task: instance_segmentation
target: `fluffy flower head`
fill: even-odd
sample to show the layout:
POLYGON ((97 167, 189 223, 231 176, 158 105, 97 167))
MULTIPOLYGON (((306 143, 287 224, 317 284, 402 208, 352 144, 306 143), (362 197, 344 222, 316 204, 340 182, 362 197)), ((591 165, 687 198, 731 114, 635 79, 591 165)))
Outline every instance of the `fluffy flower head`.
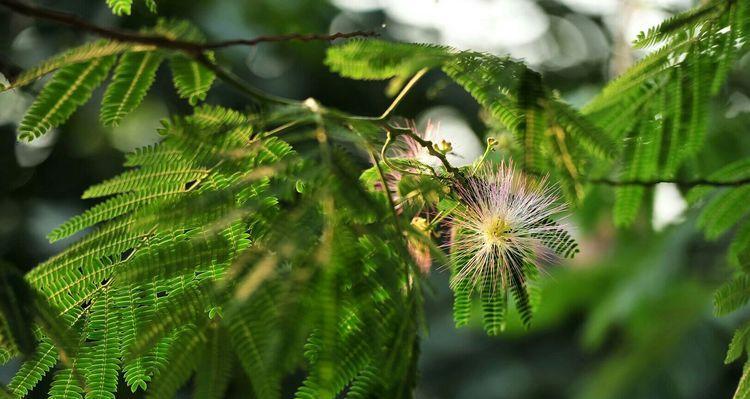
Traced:
POLYGON ((472 288, 496 290, 498 282, 504 290, 510 284, 524 286, 528 267, 538 268, 540 264, 555 261, 559 255, 566 255, 574 243, 561 224, 552 219, 566 210, 565 206, 558 201, 556 190, 548 185, 545 179, 536 181, 515 170, 511 163, 487 166, 458 186, 457 190, 462 203, 453 213, 450 222, 455 236, 450 244, 452 256, 459 262, 451 283, 455 287, 460 281, 468 281, 472 288))

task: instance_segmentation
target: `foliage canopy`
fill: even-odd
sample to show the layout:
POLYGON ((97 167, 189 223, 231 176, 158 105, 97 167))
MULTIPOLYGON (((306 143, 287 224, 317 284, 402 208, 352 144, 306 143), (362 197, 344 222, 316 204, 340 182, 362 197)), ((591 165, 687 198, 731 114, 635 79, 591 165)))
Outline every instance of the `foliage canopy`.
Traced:
MULTIPOLYGON (((147 397, 170 398, 191 379, 196 398, 222 398, 234 373, 242 371, 249 378, 254 398, 280 398, 282 381, 302 368, 304 376, 294 398, 411 397, 416 383, 425 286, 419 256, 449 269, 454 279, 454 322, 463 327, 477 314, 488 335, 502 334, 509 312, 517 312, 527 325, 539 300, 534 284, 540 277, 533 250, 514 255, 520 260, 499 272, 502 284, 491 288, 486 274, 471 282, 461 276, 469 261, 451 248, 468 234, 450 223, 453 214, 473 207, 461 190, 479 179, 497 142, 488 141, 485 156, 468 166, 456 167, 447 162, 450 144, 434 142, 392 116, 395 106, 427 71, 439 71, 471 95, 493 120, 512 133, 516 143, 510 156, 529 183, 510 185, 514 196, 541 195, 536 186, 544 175, 561 190, 558 200, 573 208, 588 195, 592 184, 616 176, 615 223, 626 228, 638 217, 641 203, 656 182, 690 176, 689 161, 702 151, 711 96, 719 95, 729 70, 748 45, 748 2, 712 0, 642 33, 634 46, 656 49, 616 79, 580 111, 565 101, 521 60, 440 46, 354 39, 329 48, 325 64, 343 77, 364 80, 390 80, 395 102, 381 117, 364 117, 325 107, 312 98, 302 102, 280 99, 249 89, 222 68, 212 50, 186 51, 206 42, 203 34, 187 22, 163 20, 140 34, 192 46, 161 46, 150 40, 130 41, 108 37, 68 50, 19 75, 6 89, 21 88, 53 72, 20 124, 18 139, 30 141, 63 124, 112 74, 101 101, 101 124, 117 125, 144 100, 162 63, 168 59, 176 92, 192 106, 192 113, 162 120, 161 143, 128 153, 124 172, 84 191, 83 198, 102 198, 101 202, 55 228, 47 237, 53 242, 87 231, 78 241, 23 276, 3 267, 0 309, 0 362, 23 356, 23 365, 2 393, 10 397, 25 397, 47 373, 54 373, 50 398, 113 398, 122 379, 132 392, 145 391, 147 397), (216 78, 246 90, 256 104, 252 113, 203 103, 216 78), (403 155, 404 142, 424 149, 430 161, 403 155)), ((687 180, 689 202, 701 210, 696 222, 711 240, 737 227, 728 253, 737 275, 715 294, 716 314, 730 313, 750 301, 750 163, 744 158, 700 179, 687 180)), ((498 233, 530 240, 564 259, 579 249, 556 215, 530 222, 537 233, 524 234, 510 227, 498 233)), ((737 330, 726 357, 727 362, 739 359, 748 346, 750 325, 737 330)), ((106 1, 116 15, 130 14, 133 1, 106 1)), ((736 398, 750 397, 747 365, 736 398)), ((155 13, 155 1, 144 2, 155 13)))

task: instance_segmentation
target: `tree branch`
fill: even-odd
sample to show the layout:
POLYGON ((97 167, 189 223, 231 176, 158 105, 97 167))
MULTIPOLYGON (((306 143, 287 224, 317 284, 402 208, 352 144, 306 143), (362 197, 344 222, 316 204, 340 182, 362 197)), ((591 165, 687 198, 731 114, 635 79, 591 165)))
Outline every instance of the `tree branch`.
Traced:
POLYGON ((602 179, 588 179, 583 181, 594 184, 606 185, 619 187, 620 186, 652 186, 661 183, 671 183, 685 187, 707 186, 726 187, 735 187, 750 184, 750 178, 728 181, 721 181, 705 179, 699 179, 686 181, 678 180, 642 180, 618 181, 604 178, 602 179))
POLYGON ((295 33, 283 35, 265 35, 250 39, 237 39, 204 43, 180 40, 174 40, 163 36, 142 34, 130 31, 104 27, 89 22, 75 15, 58 11, 26 4, 15 0, 0 0, 0 4, 17 13, 36 18, 55 22, 117 41, 130 42, 152 45, 162 48, 178 50, 190 53, 197 53, 239 45, 254 46, 262 43, 292 41, 330 41, 342 38, 365 37, 377 36, 377 33, 370 31, 358 31, 345 33, 323 34, 305 34, 295 33))
POLYGON ((320 34, 304 34, 296 33, 274 36, 261 36, 251 39, 237 39, 213 42, 198 42, 172 39, 163 36, 144 34, 125 30, 103 27, 89 22, 75 15, 58 11, 26 4, 15 0, 0 0, 0 4, 17 13, 43 20, 51 21, 68 26, 80 31, 90 32, 102 37, 117 41, 150 45, 160 48, 182 51, 214 72, 220 79, 255 98, 279 104, 292 104, 294 101, 268 94, 251 86, 209 59, 206 55, 207 51, 239 45, 252 46, 267 42, 300 41, 328 41, 343 38, 378 36, 372 31, 360 31, 345 33, 336 33, 328 35, 320 34))

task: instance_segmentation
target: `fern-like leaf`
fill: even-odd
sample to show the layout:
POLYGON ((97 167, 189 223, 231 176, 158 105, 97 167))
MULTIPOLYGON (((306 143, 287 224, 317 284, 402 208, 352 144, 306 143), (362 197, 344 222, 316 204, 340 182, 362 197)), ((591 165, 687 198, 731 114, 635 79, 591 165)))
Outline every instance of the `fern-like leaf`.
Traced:
POLYGON ((165 244, 149 247, 146 251, 141 251, 117 271, 116 278, 119 284, 140 284, 149 280, 152 276, 157 275, 163 278, 168 278, 185 273, 194 274, 198 267, 222 267, 217 265, 225 265, 234 254, 232 248, 236 246, 222 235, 208 237, 201 235, 184 235, 170 238, 165 244))
POLYGON ((453 305, 453 317, 456 328, 468 325, 471 315, 471 308, 472 304, 471 295, 471 288, 468 281, 464 280, 459 283, 453 291, 454 300, 453 305))
MULTIPOLYGON (((148 290, 137 287, 125 287, 118 289, 116 301, 117 308, 121 310, 121 319, 119 324, 120 356, 125 357, 128 353, 129 349, 136 341, 138 331, 144 327, 145 323, 152 314, 156 298, 148 290)), ((123 363, 122 367, 125 381, 133 393, 139 388, 145 391, 151 378, 147 358, 143 356, 138 356, 123 363)))
POLYGON ((271 356, 275 337, 271 332, 277 322, 274 301, 267 289, 262 289, 257 292, 242 306, 237 314, 228 319, 231 342, 243 368, 250 379, 254 394, 259 399, 271 399, 280 397, 280 376, 279 371, 274 369, 271 356))
POLYGON ((207 346, 203 351, 203 355, 198 364, 195 379, 194 398, 218 399, 223 398, 231 376, 232 364, 232 357, 231 348, 227 331, 217 323, 208 328, 206 333, 207 337, 207 346))
POLYGON ((733 397, 733 399, 750 399, 750 361, 745 363, 743 368, 743 372, 741 377, 737 388, 733 397))
POLYGON ((49 392, 49 399, 83 399, 85 392, 79 381, 76 373, 80 373, 78 358, 74 358, 71 363, 70 367, 59 370, 55 373, 49 392))
POLYGON ((145 96, 153 82, 158 68, 161 63, 163 56, 161 52, 129 52, 121 57, 119 63, 115 69, 113 79, 105 92, 100 113, 100 121, 106 126, 117 126, 125 115, 137 108, 145 96))
POLYGON ((195 105, 199 102, 205 100, 206 96, 212 85, 215 78, 215 74, 203 65, 182 55, 173 55, 170 61, 170 65, 173 76, 173 82, 179 96, 188 100, 191 105, 195 105))
POLYGON ((52 242, 62 239, 93 225, 103 221, 121 216, 139 207, 157 200, 176 196, 186 191, 184 188, 167 187, 147 192, 142 192, 126 193, 112 198, 91 208, 82 214, 72 218, 55 229, 48 235, 48 239, 52 242))
POLYGON ((211 281, 204 281, 200 283, 187 283, 185 287, 168 294, 166 299, 154 313, 153 318, 139 330, 136 340, 130 347, 125 360, 128 361, 143 354, 176 328, 197 322, 199 327, 208 322, 207 310, 213 305, 219 303, 212 291, 211 281))
POLYGON ((113 195, 133 191, 147 191, 169 186, 177 187, 182 186, 189 182, 199 180, 207 176, 209 171, 204 168, 194 168, 187 164, 183 164, 177 161, 166 165, 159 165, 128 171, 116 177, 91 187, 83 193, 82 198, 93 198, 113 195))
POLYGON ((506 300, 505 296, 498 290, 494 291, 490 288, 482 290, 480 297, 482 310, 483 326, 486 333, 491 336, 496 336, 503 332, 505 328, 506 300))
POLYGON ((23 118, 19 125, 19 139, 29 141, 41 136, 53 127, 58 126, 66 121, 78 107, 88 101, 94 89, 100 85, 106 77, 115 60, 114 56, 107 56, 80 63, 67 66, 60 69, 40 93, 23 118))
POLYGON ((740 220, 746 214, 750 212, 750 201, 746 200, 750 197, 750 186, 743 186, 741 187, 729 189, 719 194, 710 201, 703 210, 697 221, 698 226, 704 230, 705 234, 708 239, 716 239, 740 220))
POLYGON ((748 338, 750 338, 750 325, 746 325, 746 326, 736 330, 733 336, 726 354, 725 363, 726 364, 733 362, 741 357, 743 353, 747 350, 748 346, 748 338))
POLYGON ((86 399, 109 399, 114 398, 118 383, 118 375, 120 368, 120 355, 119 328, 120 318, 116 309, 116 296, 112 288, 108 288, 93 302, 90 316, 86 328, 87 344, 82 350, 81 356, 83 374, 87 385, 86 399))
POLYGON ((39 65, 21 72, 17 78, 8 86, 4 90, 22 87, 54 71, 64 67, 93 60, 94 59, 120 54, 129 51, 148 51, 153 49, 153 46, 139 45, 123 42, 104 40, 99 40, 70 49, 45 61, 39 65))
MULTIPOLYGON (((657 172, 660 136, 661 131, 657 123, 646 123, 651 126, 645 130, 648 135, 644 137, 637 135, 636 131, 626 139, 626 147, 624 155, 625 161, 625 169, 622 174, 622 179, 627 181, 643 179, 647 180, 653 178, 657 172)), ((634 185, 617 188, 614 210, 614 218, 615 224, 622 227, 630 225, 635 219, 646 192, 646 188, 638 185, 634 185)))
POLYGON ((377 40, 353 40, 330 49, 327 54, 325 62, 331 70, 345 77, 356 79, 373 80, 387 79, 395 77, 406 78, 423 68, 430 68, 439 66, 450 57, 451 50, 446 47, 430 45, 418 45, 402 43, 393 43, 377 40))
POLYGON ((719 1, 709 1, 701 6, 689 10, 669 18, 654 27, 650 28, 647 32, 641 32, 633 44, 637 48, 643 48, 651 46, 667 39, 672 35, 688 29, 694 28, 698 25, 705 23, 706 18, 709 14, 717 12, 719 5, 719 1))
POLYGON ((180 329, 179 333, 167 356, 169 366, 159 370, 148 391, 146 397, 157 399, 170 399, 174 397, 177 391, 189 378, 195 369, 199 361, 207 343, 204 331, 189 325, 180 329))
POLYGON ((46 338, 42 338, 33 356, 22 364, 20 369, 11 380, 7 387, 12 394, 18 398, 25 397, 41 380, 46 374, 57 362, 57 352, 52 342, 46 338))
POLYGON ((123 15, 130 15, 133 0, 107 0, 107 5, 111 8, 113 13, 118 16, 123 15))
POLYGON ((747 303, 750 298, 750 276, 742 275, 724 284, 716 293, 714 297, 714 311, 717 316, 725 315, 739 308, 747 303))

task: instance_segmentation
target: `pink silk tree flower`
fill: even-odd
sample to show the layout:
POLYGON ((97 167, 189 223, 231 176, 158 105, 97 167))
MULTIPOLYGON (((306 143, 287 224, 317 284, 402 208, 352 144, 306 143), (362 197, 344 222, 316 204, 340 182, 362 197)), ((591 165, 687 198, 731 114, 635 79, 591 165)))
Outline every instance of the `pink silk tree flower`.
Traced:
MULTIPOLYGON (((435 165, 439 163, 439 159, 430 154, 429 150, 421 145, 413 137, 405 135, 400 135, 399 140, 394 148, 391 156, 395 158, 414 160, 427 165, 435 165)), ((424 130, 420 131, 414 121, 407 122, 407 128, 411 130, 414 134, 425 140, 432 142, 437 145, 442 144, 437 142, 439 135, 439 124, 435 124, 430 120, 428 120, 424 130)))
POLYGON ((456 190, 462 204, 456 208, 448 220, 452 233, 449 245, 453 258, 458 261, 450 286, 454 288, 466 281, 472 289, 490 290, 493 295, 499 286, 506 292, 508 288, 524 290, 529 266, 537 271, 542 264, 554 263, 561 257, 568 257, 577 251, 577 246, 566 230, 566 226, 560 224, 553 219, 566 211, 566 206, 559 201, 557 189, 547 184, 546 178, 535 180, 515 170, 511 163, 483 166, 477 174, 457 183, 456 190))
MULTIPOLYGON (((410 237, 407 242, 407 248, 415 263, 423 274, 429 274, 432 263, 432 259, 429 246, 422 241, 410 237)), ((422 234, 424 234, 424 240, 430 240, 431 233, 428 221, 424 218, 416 216, 411 220, 411 225, 422 234)))
MULTIPOLYGON (((413 138, 407 135, 401 134, 396 140, 387 155, 392 161, 402 166, 404 170, 408 172, 419 173, 422 168, 415 166, 415 161, 427 165, 438 159, 431 155, 427 149, 422 146, 413 138)), ((401 129, 408 129, 425 140, 432 141, 437 137, 438 127, 429 120, 424 131, 420 131, 413 121, 407 120, 405 126, 396 126, 401 129)), ((398 185, 403 176, 403 171, 392 169, 385 173, 386 188, 394 200, 398 202, 400 196, 398 185)), ((382 184, 378 181, 374 187, 379 190, 383 189, 382 184)), ((369 160, 374 163, 374 159, 369 160)))

